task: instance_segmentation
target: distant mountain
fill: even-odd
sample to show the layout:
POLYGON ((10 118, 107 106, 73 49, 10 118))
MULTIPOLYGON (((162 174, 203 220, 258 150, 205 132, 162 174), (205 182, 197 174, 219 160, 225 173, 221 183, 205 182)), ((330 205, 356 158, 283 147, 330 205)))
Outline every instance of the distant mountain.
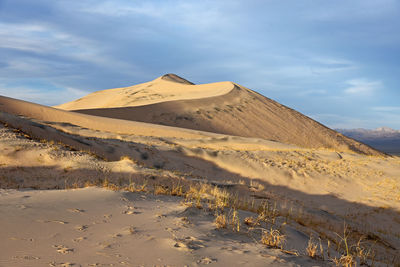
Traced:
POLYGON ((359 128, 357 129, 337 129, 335 130, 349 137, 362 142, 372 147, 387 153, 392 154, 400 155, 400 130, 396 130, 388 127, 381 127, 376 129, 371 130, 359 128))

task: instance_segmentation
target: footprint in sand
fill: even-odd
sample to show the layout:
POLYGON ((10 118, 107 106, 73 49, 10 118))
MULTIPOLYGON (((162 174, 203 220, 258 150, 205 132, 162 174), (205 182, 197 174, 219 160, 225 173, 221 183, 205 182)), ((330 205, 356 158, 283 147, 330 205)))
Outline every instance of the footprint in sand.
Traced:
POLYGON ((75 208, 71 209, 73 208, 69 209, 66 210, 73 213, 82 213, 86 211, 84 210, 75 208))
POLYGON ((122 234, 118 233, 117 234, 113 234, 112 237, 113 238, 119 238, 123 236, 122 234))
POLYGON ((36 220, 37 222, 44 223, 54 223, 63 224, 67 224, 69 223, 64 221, 58 220, 42 220, 38 219, 40 220, 36 220))
POLYGON ((138 231, 136 227, 132 226, 129 226, 127 227, 122 230, 122 234, 125 235, 132 235, 138 233, 138 231))
POLYGON ((174 247, 181 250, 189 251, 192 250, 188 247, 186 243, 182 242, 176 242, 174 245, 174 247))
POLYGON ((102 266, 100 267, 111 266, 115 266, 112 264, 104 264, 98 263, 94 263, 92 264, 88 264, 88 266, 93 266, 98 267, 102 266))
POLYGON ((53 245, 54 248, 56 248, 57 252, 63 254, 67 254, 75 251, 74 250, 74 249, 66 247, 67 246, 61 245, 53 245))
POLYGON ((128 202, 130 201, 126 198, 124 197, 119 198, 122 200, 120 201, 128 202))
POLYGON ((175 238, 176 243, 174 245, 175 248, 186 250, 197 250, 201 248, 204 248, 205 246, 204 244, 195 238, 189 236, 182 239, 175 238))
POLYGON ((160 219, 168 217, 164 214, 157 214, 156 213, 155 218, 160 219))
POLYGON ((80 242, 87 239, 87 237, 79 237, 72 240, 75 242, 80 242))
POLYGON ((17 259, 30 260, 37 260, 41 258, 39 257, 38 257, 30 255, 26 255, 22 256, 14 256, 13 259, 17 259))
POLYGON ((64 221, 58 220, 53 220, 49 222, 52 222, 62 224, 67 224, 69 223, 64 221))
POLYGON ((154 236, 149 234, 146 234, 146 240, 148 241, 152 241, 158 239, 154 236))
POLYGON ((88 229, 88 225, 79 225, 75 227, 75 230, 80 231, 86 231, 88 229))
POLYGON ((178 220, 174 222, 175 225, 180 226, 188 227, 189 223, 190 225, 191 223, 187 217, 181 217, 179 218, 178 219, 178 220))
POLYGON ((127 206, 127 210, 126 210, 121 213, 130 215, 133 214, 140 214, 140 212, 134 210, 136 209, 132 206, 127 206))
POLYGON ((11 237, 8 239, 13 240, 17 241, 15 240, 27 241, 32 242, 35 240, 32 238, 23 238, 11 237))
MULTIPOLYGON (((102 249, 107 250, 112 250, 120 246, 120 244, 116 242, 113 241, 115 240, 106 240, 108 241, 99 242, 98 244, 102 249)), ((105 253, 103 252, 98 252, 101 253, 105 253)))
POLYGON ((67 262, 65 263, 61 263, 51 262, 50 261, 49 266, 58 267, 80 267, 81 265, 79 264, 67 262))
POLYGON ((210 264, 214 262, 217 262, 217 259, 212 258, 208 257, 204 257, 198 260, 197 261, 198 264, 210 264))
POLYGON ((179 227, 174 229, 170 227, 166 227, 165 230, 173 234, 179 231, 181 228, 179 228, 179 227))
POLYGON ((224 250, 231 252, 233 252, 239 254, 246 254, 250 252, 249 250, 242 250, 236 247, 232 246, 227 246, 229 247, 222 247, 219 249, 224 250))

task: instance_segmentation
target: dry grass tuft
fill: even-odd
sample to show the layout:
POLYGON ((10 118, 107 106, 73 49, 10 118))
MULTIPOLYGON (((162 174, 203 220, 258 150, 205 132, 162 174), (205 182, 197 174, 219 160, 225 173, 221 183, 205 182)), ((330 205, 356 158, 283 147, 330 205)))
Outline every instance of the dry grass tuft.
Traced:
POLYGON ((270 247, 275 248, 283 249, 283 246, 285 242, 285 236, 281 234, 279 230, 271 228, 269 229, 271 230, 264 230, 261 239, 261 243, 270 247))
POLYGON ((246 217, 244 220, 244 224, 245 224, 250 227, 254 227, 258 225, 259 225, 258 219, 257 221, 254 217, 246 217))
POLYGON ((178 184, 179 185, 174 185, 171 190, 170 194, 173 196, 184 196, 184 191, 182 185, 178 184))
POLYGON ((159 194, 166 195, 168 193, 168 189, 160 185, 156 185, 155 187, 154 185, 154 194, 157 195, 161 195, 159 194))
POLYGON ((343 255, 339 258, 336 258, 332 259, 333 263, 337 266, 350 267, 356 266, 356 261, 355 263, 354 259, 352 255, 343 255))
POLYGON ((235 231, 239 232, 240 230, 240 220, 238 211, 235 209, 234 209, 231 214, 230 225, 232 226, 232 230, 235 231))
POLYGON ((227 228, 227 219, 225 214, 221 214, 217 215, 217 216, 215 220, 215 224, 217 228, 217 229, 226 228, 227 228))
POLYGON ((306 249, 307 255, 312 258, 315 259, 319 256, 317 255, 318 249, 318 244, 316 243, 314 243, 313 239, 310 235, 310 238, 308 242, 308 245, 306 249))

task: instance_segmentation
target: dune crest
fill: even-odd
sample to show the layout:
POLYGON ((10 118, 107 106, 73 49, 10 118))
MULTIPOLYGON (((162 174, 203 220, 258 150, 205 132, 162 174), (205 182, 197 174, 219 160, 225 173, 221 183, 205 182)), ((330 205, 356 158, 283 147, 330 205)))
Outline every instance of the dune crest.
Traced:
POLYGON ((54 107, 61 109, 68 110, 106 108, 130 107, 146 105, 169 101, 200 99, 223 95, 228 93, 234 88, 234 84, 230 82, 221 82, 208 84, 196 85, 174 74, 166 74, 152 81, 132 86, 105 90, 95 92, 74 101, 59 105, 54 107))

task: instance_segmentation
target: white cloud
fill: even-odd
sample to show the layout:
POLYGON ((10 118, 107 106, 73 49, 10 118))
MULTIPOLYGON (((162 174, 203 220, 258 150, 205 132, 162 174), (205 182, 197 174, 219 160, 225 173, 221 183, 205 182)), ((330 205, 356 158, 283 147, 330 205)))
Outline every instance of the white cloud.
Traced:
POLYGON ((383 88, 383 83, 380 81, 372 81, 364 79, 352 79, 345 82, 350 86, 343 91, 347 94, 356 95, 370 95, 377 91, 378 90, 383 88))
POLYGON ((232 16, 228 16, 220 9, 225 5, 210 1, 189 2, 185 1, 176 1, 172 4, 171 2, 160 2, 154 3, 142 1, 135 2, 117 1, 105 1, 101 2, 93 2, 89 4, 81 6, 80 11, 87 13, 96 14, 104 16, 117 17, 132 16, 143 16, 152 19, 157 19, 165 21, 168 24, 177 24, 190 27, 191 30, 196 29, 200 30, 212 27, 219 26, 223 23, 227 26, 228 24, 226 20, 232 21, 232 16))
POLYGON ((315 57, 311 58, 312 61, 326 65, 335 65, 350 66, 354 66, 354 64, 352 61, 345 59, 341 58, 337 58, 320 56, 319 57, 315 57))
POLYGON ((87 92, 74 88, 69 87, 53 90, 44 90, 40 88, 30 88, 29 86, 25 86, 7 87, 3 85, 0 85, 0 95, 27 101, 51 106, 56 105, 74 100, 88 94, 87 92))
MULTIPOLYGON (((267 65, 263 62, 256 65, 252 62, 248 62, 248 66, 253 66, 253 69, 259 69, 260 71, 256 72, 252 71, 260 76, 264 76, 266 75, 279 77, 300 78, 313 78, 317 76, 321 76, 332 77, 333 75, 351 71, 359 68, 358 64, 352 61, 342 58, 337 58, 315 53, 310 53, 302 51, 298 51, 292 55, 276 55, 272 53, 263 53, 263 59, 268 62, 270 61, 278 63, 276 64, 271 64, 267 65)), ((240 66, 242 66, 244 62, 240 62, 240 66)), ((237 64, 231 64, 235 66, 237 64)))
POLYGON ((71 66, 75 64, 87 63, 105 68, 118 69, 119 72, 128 74, 135 73, 141 73, 141 70, 133 64, 122 59, 118 59, 106 53, 106 49, 101 41, 95 40, 65 32, 57 28, 46 25, 22 23, 0 23, 0 48, 5 48, 27 52, 32 52, 35 54, 27 53, 22 53, 12 57, 2 59, 8 64, 6 68, 0 69, 0 76, 7 77, 15 76, 26 77, 45 77, 61 75, 76 75, 76 71, 71 66), (53 58, 62 58, 57 61, 53 58))
POLYGON ((72 35, 50 26, 41 24, 23 23, 0 23, 0 48, 8 48, 25 51, 30 51, 42 54, 63 54, 72 55, 92 51, 98 51, 98 47, 97 42, 81 36, 72 35))
POLYGON ((107 16, 111 16, 118 17, 132 15, 142 15, 152 17, 154 18, 161 17, 164 12, 162 8, 157 8, 154 4, 145 2, 128 4, 122 3, 118 1, 106 1, 104 2, 100 2, 85 4, 81 7, 80 11, 88 13, 97 14, 107 16))

